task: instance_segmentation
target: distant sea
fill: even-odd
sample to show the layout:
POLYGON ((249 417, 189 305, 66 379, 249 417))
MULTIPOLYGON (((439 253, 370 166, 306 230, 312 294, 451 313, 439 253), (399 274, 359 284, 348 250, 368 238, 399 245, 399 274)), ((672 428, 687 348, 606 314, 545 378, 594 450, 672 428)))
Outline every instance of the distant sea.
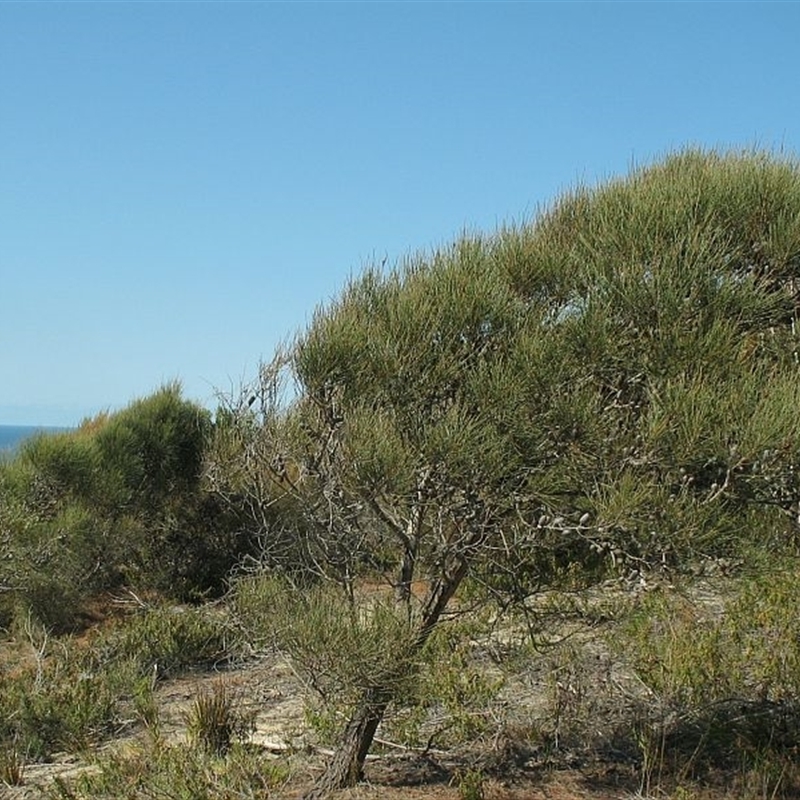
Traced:
POLYGON ((0 458, 11 456, 23 441, 39 433, 57 433, 69 430, 69 428, 45 426, 26 426, 0 425, 0 458))

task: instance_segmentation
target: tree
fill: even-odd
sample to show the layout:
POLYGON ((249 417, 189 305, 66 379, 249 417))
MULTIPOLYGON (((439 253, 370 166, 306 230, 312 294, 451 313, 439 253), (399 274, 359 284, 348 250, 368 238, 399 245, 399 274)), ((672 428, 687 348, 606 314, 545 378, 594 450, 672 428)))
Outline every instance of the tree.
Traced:
MULTIPOLYGON (((569 569, 585 581, 607 568, 645 569, 649 565, 732 551, 746 540, 795 538, 800 505, 800 388, 796 323, 800 269, 800 174, 796 163, 765 154, 686 151, 599 188, 575 189, 527 226, 504 229, 492 236, 464 236, 447 249, 409 259, 390 273, 370 268, 316 316, 291 349, 263 370, 255 395, 262 400, 246 416, 252 435, 247 450, 271 504, 281 497, 287 511, 274 542, 292 540, 306 567, 342 586, 355 603, 354 581, 367 571, 386 575, 408 620, 403 654, 365 679, 328 770, 308 797, 319 797, 358 780, 374 735, 400 684, 413 674, 417 657, 469 573, 492 590, 518 601, 569 569), (288 402, 279 403, 281 374, 297 382, 288 402), (426 588, 420 601, 410 589, 420 579, 426 588)), ((272 563, 279 564, 285 549, 275 546, 272 563)))

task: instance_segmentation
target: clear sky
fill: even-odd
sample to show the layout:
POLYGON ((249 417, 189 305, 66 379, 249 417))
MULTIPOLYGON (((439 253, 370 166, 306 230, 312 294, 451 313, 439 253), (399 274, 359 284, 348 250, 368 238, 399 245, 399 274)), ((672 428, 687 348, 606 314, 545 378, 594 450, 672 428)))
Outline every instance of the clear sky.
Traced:
POLYGON ((800 149, 800 3, 371 2, 354 3, 32 2, 0 2, 0 424, 73 424, 101 410, 118 408, 177 377, 188 396, 214 408, 216 395, 253 376, 259 363, 367 263, 445 244, 465 229, 491 231, 505 221, 522 221, 578 181, 594 183, 687 145, 800 149))

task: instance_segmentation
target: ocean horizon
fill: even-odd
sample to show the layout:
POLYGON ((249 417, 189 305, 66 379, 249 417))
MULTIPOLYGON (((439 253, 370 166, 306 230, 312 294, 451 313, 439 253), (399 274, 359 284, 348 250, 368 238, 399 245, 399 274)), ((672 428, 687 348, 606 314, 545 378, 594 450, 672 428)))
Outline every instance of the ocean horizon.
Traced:
POLYGON ((12 455, 24 441, 40 433, 61 433, 71 429, 67 427, 63 427, 42 425, 4 425, 0 424, 0 456, 7 456, 12 455))

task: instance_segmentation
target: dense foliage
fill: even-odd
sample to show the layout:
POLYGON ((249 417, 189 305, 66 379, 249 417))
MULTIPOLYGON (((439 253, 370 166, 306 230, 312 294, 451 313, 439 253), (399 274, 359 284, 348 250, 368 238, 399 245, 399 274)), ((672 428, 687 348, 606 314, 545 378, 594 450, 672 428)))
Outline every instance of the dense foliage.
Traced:
MULTIPOLYGON (((317 499, 334 491, 338 542, 348 541, 334 560, 330 547, 319 555, 345 575, 400 548, 414 509, 445 508, 455 522, 472 514, 488 514, 508 528, 516 520, 526 532, 518 547, 536 550, 546 562, 563 549, 565 562, 592 563, 592 552, 626 558, 632 564, 736 549, 746 539, 790 540, 794 535, 799 451, 796 309, 800 255, 800 182, 796 165, 760 154, 712 154, 689 151, 614 183, 565 196, 530 226, 466 238, 432 255, 413 258, 389 274, 370 269, 327 308, 321 309, 288 357, 300 394, 287 418, 264 415, 273 450, 264 449, 264 474, 278 464, 294 464, 320 517, 332 506, 317 499)), ((431 563, 437 560, 436 537, 422 536, 419 543, 431 563)), ((536 562, 534 577, 546 567, 536 562)))
MULTIPOLYGON (((287 355, 262 372, 260 423, 243 430, 248 460, 233 458, 240 484, 271 507, 277 496, 294 498, 291 516, 265 528, 267 546, 291 534, 310 569, 339 583, 350 597, 359 575, 382 574, 409 608, 408 663, 423 647, 464 578, 470 574, 499 596, 519 600, 566 577, 585 584, 609 568, 642 571, 706 557, 738 554, 753 544, 781 550, 795 545, 800 497, 800 383, 796 324, 800 266, 800 172, 796 163, 762 154, 685 152, 598 188, 581 188, 563 197, 531 224, 490 236, 465 236, 450 247, 410 259, 388 273, 375 267, 354 280, 336 301, 321 309, 287 355), (287 371, 298 387, 290 405, 280 405, 279 377, 287 371), (428 589, 417 605, 410 589, 420 579, 428 589)), ((384 667, 365 683, 340 751, 319 793, 357 778, 366 746, 402 678, 384 667)), ((273 548, 274 562, 286 564, 285 549, 273 548)))
POLYGON ((40 436, 24 444, 16 458, 0 467, 0 539, 3 549, 0 602, 8 620, 19 607, 30 610, 51 628, 68 628, 77 623, 83 602, 96 593, 128 587, 159 590, 179 599, 223 591, 225 578, 245 547, 233 519, 223 511, 217 499, 203 489, 202 478, 206 447, 213 427, 209 413, 181 397, 178 385, 170 385, 117 413, 88 420, 76 432, 40 436))

